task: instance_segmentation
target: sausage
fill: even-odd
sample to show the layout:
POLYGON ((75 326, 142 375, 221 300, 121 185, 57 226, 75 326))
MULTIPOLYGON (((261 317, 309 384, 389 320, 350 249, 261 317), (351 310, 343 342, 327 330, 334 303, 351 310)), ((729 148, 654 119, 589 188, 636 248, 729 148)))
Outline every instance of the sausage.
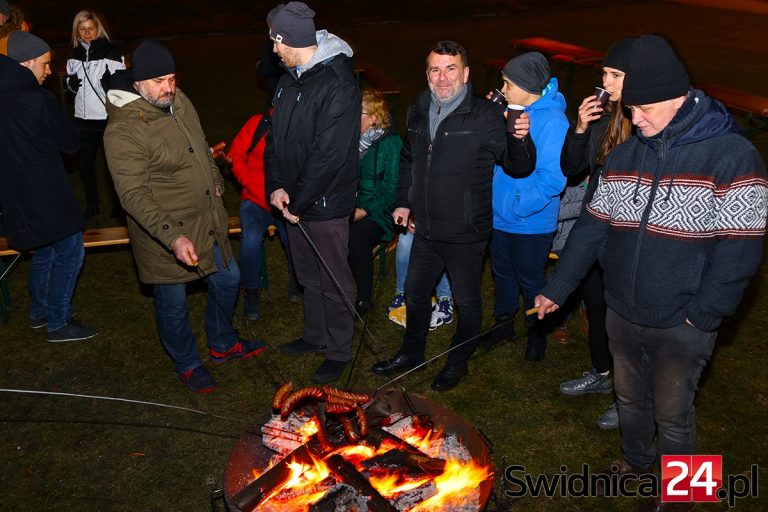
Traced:
POLYGON ((358 442, 360 438, 355 430, 350 418, 346 416, 342 416, 338 419, 340 419, 344 432, 348 440, 353 444, 358 442))
POLYGON ((315 417, 316 425, 317 423, 318 430, 315 435, 321 449, 325 454, 333 450, 333 448, 329 442, 326 435, 324 428, 323 421, 321 421, 319 417, 315 417))
POLYGON ((327 385, 323 386, 323 390, 329 398, 334 397, 340 398, 348 400, 353 400, 358 403, 365 403, 370 401, 370 396, 363 394, 358 394, 345 391, 327 385))
POLYGON ((279 387, 275 394, 273 398, 272 405, 273 410, 279 410, 282 406, 285 399, 292 390, 293 385, 292 381, 288 381, 279 387))
POLYGON ((326 408, 327 412, 330 414, 334 414, 336 415, 350 413, 354 409, 355 405, 354 403, 344 403, 328 402, 326 408))
POLYGON ((360 431, 360 437, 367 437, 369 429, 368 422, 365 412, 360 406, 356 406, 355 411, 357 419, 359 431, 360 431))
POLYGON ((295 391, 286 397, 281 407, 280 414, 282 419, 285 420, 298 402, 303 399, 310 396, 317 398, 324 398, 325 395, 322 389, 315 387, 305 387, 307 388, 302 388, 295 391))

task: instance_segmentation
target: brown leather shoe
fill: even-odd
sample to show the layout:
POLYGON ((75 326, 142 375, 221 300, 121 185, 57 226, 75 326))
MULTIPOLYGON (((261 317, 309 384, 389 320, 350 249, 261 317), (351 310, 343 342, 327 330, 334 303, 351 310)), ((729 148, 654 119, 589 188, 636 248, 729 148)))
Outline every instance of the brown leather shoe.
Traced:
MULTIPOLYGON (((639 475, 646 473, 648 471, 643 471, 633 467, 626 462, 623 458, 613 461, 609 467, 599 472, 599 474, 608 475, 610 481, 612 475, 624 476, 627 475, 631 476, 637 479, 639 475)), ((597 496, 606 496, 606 491, 605 484, 602 480, 598 480, 595 485, 594 491, 597 496)))
POLYGON ((563 344, 567 344, 570 342, 570 338, 567 326, 565 324, 558 327, 553 331, 553 337, 558 343, 563 344))
POLYGON ((693 510, 695 504, 690 502, 672 502, 662 503, 659 498, 652 498, 634 508, 632 512, 687 512, 693 510))

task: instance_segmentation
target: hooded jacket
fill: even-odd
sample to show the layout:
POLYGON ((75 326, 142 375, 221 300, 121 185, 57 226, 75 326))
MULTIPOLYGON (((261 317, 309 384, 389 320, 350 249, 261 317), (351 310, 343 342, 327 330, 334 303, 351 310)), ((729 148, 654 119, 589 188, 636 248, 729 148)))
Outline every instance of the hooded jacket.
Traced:
POLYGON ((352 50, 347 43, 324 30, 316 33, 318 46, 312 59, 300 69, 292 68, 280 78, 273 101, 273 112, 270 129, 266 137, 265 161, 267 177, 267 196, 282 187, 290 197, 289 212, 305 220, 327 220, 345 218, 353 213, 358 181, 358 142, 360 134, 361 96, 351 65, 352 50))
POLYGON ((0 55, 0 207, 5 232, 11 247, 22 251, 52 244, 85 229, 82 213, 70 185, 60 152, 73 153, 79 148, 79 133, 53 94, 39 85, 33 73, 10 58, 0 55))
POLYGON ((504 172, 516 175, 530 174, 536 161, 536 152, 529 133, 522 141, 507 133, 502 107, 485 99, 472 97, 472 85, 468 83, 466 95, 460 104, 439 123, 434 140, 430 137, 429 112, 432 95, 427 88, 409 109, 407 116, 407 132, 401 156, 397 206, 408 208, 415 219, 416 233, 428 239, 445 242, 473 243, 489 239, 492 231, 491 187, 495 161, 504 165, 504 172))
POLYGON ((768 199, 765 165, 754 146, 741 135, 731 116, 720 103, 694 89, 667 128, 652 137, 646 137, 639 133, 613 149, 606 162, 594 196, 573 229, 559 262, 542 294, 560 305, 574 289, 598 256, 603 269, 607 305, 631 323, 658 328, 667 328, 682 324, 686 319, 703 331, 716 331, 724 316, 733 314, 750 279, 758 269, 762 257, 768 199))
POLYGON ((523 177, 510 177, 497 165, 494 171, 493 188, 493 228, 507 233, 522 234, 543 234, 556 232, 560 197, 567 182, 560 165, 560 157, 563 143, 569 124, 564 112, 566 107, 565 99, 558 90, 556 78, 552 78, 544 89, 541 97, 525 109, 529 113, 531 126, 530 133, 537 152, 536 165, 533 172, 523 177))
POLYGON ((101 120, 106 119, 106 93, 102 85, 102 78, 107 74, 112 75, 118 70, 125 69, 123 52, 106 38, 102 37, 94 40, 89 44, 87 50, 80 41, 66 64, 66 71, 68 75, 75 75, 81 80, 80 87, 75 91, 69 90, 75 93, 74 110, 74 116, 80 119, 91 120, 101 120))
POLYGON ((152 284, 171 284, 189 282, 216 271, 214 259, 214 244, 218 243, 224 263, 229 262, 232 256, 228 235, 228 216, 221 197, 217 197, 217 187, 223 191, 223 180, 212 158, 195 109, 186 95, 178 88, 171 110, 166 111, 148 103, 128 85, 121 89, 112 89, 107 93, 109 119, 104 137, 104 144, 110 172, 121 204, 126 211, 131 244, 141 281, 152 284), (171 249, 173 242, 184 235, 192 241, 199 259, 199 267, 190 269, 176 259, 171 249))

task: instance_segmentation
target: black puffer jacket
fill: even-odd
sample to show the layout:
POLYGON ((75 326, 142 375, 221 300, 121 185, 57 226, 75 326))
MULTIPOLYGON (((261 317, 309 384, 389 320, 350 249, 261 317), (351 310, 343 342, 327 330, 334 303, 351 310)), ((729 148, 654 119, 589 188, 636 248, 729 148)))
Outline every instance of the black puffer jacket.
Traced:
POLYGON ((52 92, 40 86, 32 72, 6 56, 0 55, 0 209, 9 245, 21 251, 52 244, 84 229, 84 221, 68 179, 60 151, 71 153, 79 148, 79 133, 52 92))
POLYGON ((431 93, 426 89, 409 109, 407 117, 407 135, 402 152, 397 206, 409 208, 416 224, 416 232, 425 238, 438 241, 468 243, 488 239, 492 231, 492 184, 494 163, 499 162, 507 174, 517 176, 529 174, 535 167, 535 149, 529 135, 522 141, 507 133, 502 107, 487 100, 473 97, 470 83, 465 99, 438 125, 435 140, 430 140, 429 117, 431 93))
POLYGON ((324 31, 318 31, 319 44, 310 68, 297 77, 294 70, 281 76, 275 96, 271 125, 266 137, 265 159, 268 195, 281 188, 286 190, 290 199, 289 212, 306 220, 327 220, 348 217, 354 210, 358 179, 361 96, 352 70, 349 46, 337 37, 324 31))

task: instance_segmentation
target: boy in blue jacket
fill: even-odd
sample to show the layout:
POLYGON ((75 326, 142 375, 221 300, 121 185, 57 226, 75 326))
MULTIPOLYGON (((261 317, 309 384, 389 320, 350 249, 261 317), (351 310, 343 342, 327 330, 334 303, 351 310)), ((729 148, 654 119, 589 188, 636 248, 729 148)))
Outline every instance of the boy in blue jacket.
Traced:
MULTIPOLYGON (((493 233, 490 245, 492 266, 495 278, 495 301, 494 314, 497 326, 480 341, 481 346, 489 347, 514 336, 512 321, 519 307, 519 296, 522 290, 526 309, 533 307, 535 297, 545 285, 545 266, 556 230, 560 198, 566 182, 560 166, 560 154, 569 124, 565 115, 566 101, 558 89, 558 80, 551 76, 548 62, 540 52, 529 52, 510 60, 503 68, 502 75, 504 82, 503 92, 509 104, 524 106, 530 117, 530 133, 537 152, 536 166, 532 173, 524 177, 510 177, 496 165, 493 182, 493 233)), ((525 360, 538 361, 543 359, 546 346, 546 335, 540 322, 531 317, 526 319, 528 338, 525 360)))

